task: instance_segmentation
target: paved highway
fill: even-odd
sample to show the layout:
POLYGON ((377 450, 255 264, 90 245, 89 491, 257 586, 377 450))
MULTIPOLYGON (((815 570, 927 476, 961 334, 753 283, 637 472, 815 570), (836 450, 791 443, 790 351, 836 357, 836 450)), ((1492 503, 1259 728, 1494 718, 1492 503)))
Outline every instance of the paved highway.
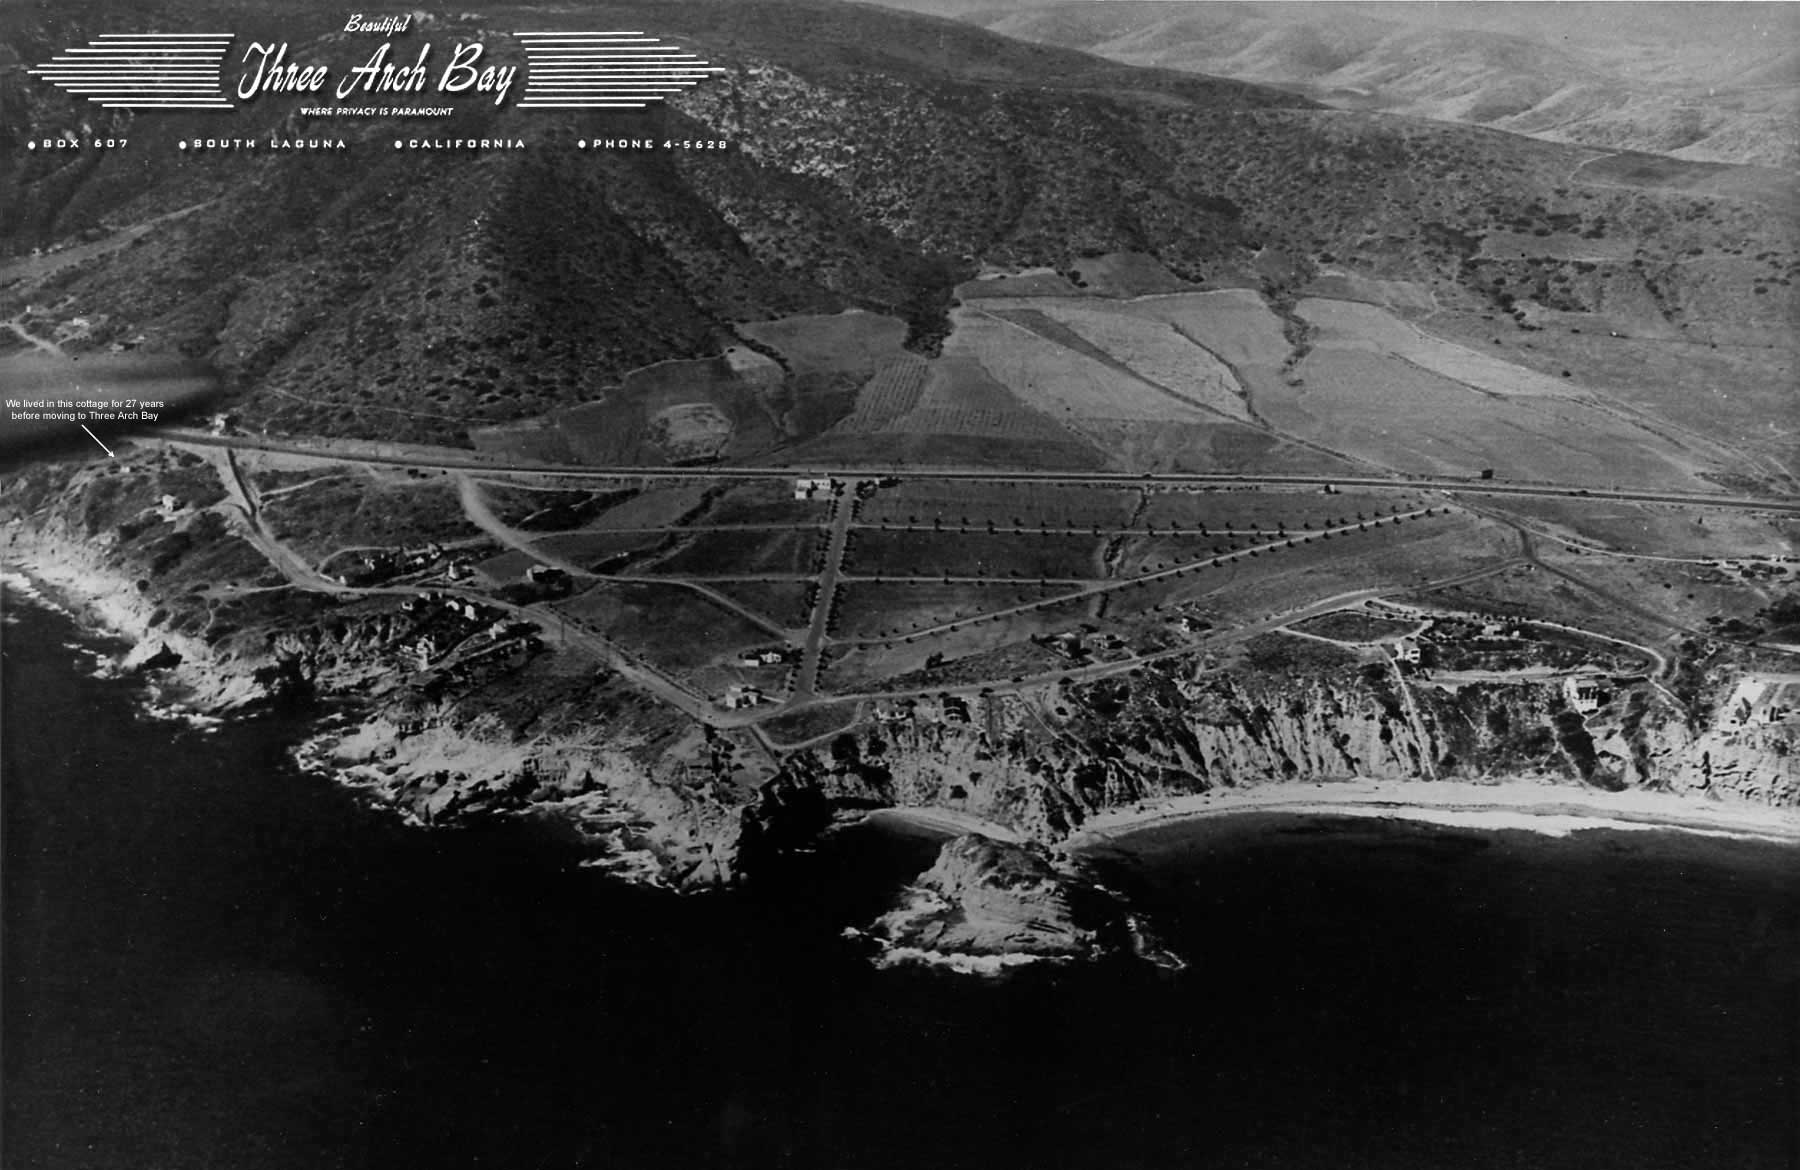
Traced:
POLYGON ((1444 491, 1478 495, 1592 499, 1613 502, 1667 504, 1800 515, 1800 496, 1753 496, 1417 476, 1248 475, 1208 473, 1071 472, 923 467, 848 467, 825 465, 765 466, 603 466, 511 463, 447 451, 360 450, 172 429, 136 436, 141 441, 266 451, 332 462, 383 465, 507 476, 532 476, 570 480, 593 479, 751 480, 797 477, 815 477, 1055 484, 1082 486, 1222 486, 1247 488, 1348 488, 1370 490, 1444 491))

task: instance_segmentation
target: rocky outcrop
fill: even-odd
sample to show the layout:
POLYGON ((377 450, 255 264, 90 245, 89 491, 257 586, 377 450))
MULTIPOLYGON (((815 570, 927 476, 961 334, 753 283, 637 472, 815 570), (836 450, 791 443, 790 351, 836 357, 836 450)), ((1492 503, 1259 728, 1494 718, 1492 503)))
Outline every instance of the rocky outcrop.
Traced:
POLYGON ((1132 935, 1122 905, 1098 887, 1057 868, 1041 850, 971 834, 952 839, 942 847, 934 864, 906 891, 897 907, 880 917, 868 932, 890 960, 923 962, 969 970, 990 970, 1031 960, 1092 958, 1125 945, 1132 935))
POLYGON ((1573 711, 1556 682, 1434 684, 1383 663, 1289 664, 1168 657, 1095 682, 949 700, 926 695, 876 706, 862 723, 819 749, 786 754, 775 771, 747 732, 706 728, 652 701, 625 679, 522 637, 502 652, 488 643, 454 670, 422 670, 416 649, 427 611, 397 596, 336 597, 288 587, 228 521, 229 504, 206 498, 201 470, 176 460, 144 468, 40 466, 0 484, 0 558, 82 603, 97 620, 131 640, 122 667, 148 666, 160 697, 213 713, 289 697, 357 700, 309 749, 307 757, 425 825, 493 815, 548 815, 576 825, 631 875, 689 888, 738 880, 768 854, 807 843, 844 810, 928 805, 970 815, 1044 845, 1065 840, 1098 812, 1212 790, 1357 778, 1406 781, 1534 779, 1603 790, 1652 789, 1703 800, 1785 807, 1800 805, 1800 723, 1760 722, 1724 709, 1746 666, 1724 648, 1684 667, 1680 698, 1647 679, 1613 679, 1598 710, 1573 711), (165 484, 181 474, 191 507, 174 517, 155 506, 165 484))

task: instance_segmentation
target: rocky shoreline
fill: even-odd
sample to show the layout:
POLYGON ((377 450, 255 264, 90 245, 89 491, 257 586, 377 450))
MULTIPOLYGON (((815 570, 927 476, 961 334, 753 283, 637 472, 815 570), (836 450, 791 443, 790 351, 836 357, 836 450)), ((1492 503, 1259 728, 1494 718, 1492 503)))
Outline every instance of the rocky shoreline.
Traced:
POLYGON ((0 493, 0 560, 128 644, 118 666, 154 676, 159 700, 206 717, 250 712, 267 701, 327 699, 339 704, 297 754, 303 766, 353 787, 422 827, 496 815, 552 817, 594 843, 593 863, 632 881, 692 891, 741 882, 770 854, 806 845, 844 813, 902 808, 958 840, 974 833, 1007 850, 1052 850, 1026 901, 1012 907, 977 875, 1035 871, 1035 862, 988 852, 921 879, 882 934, 884 951, 987 967, 995 956, 1066 957, 1125 946, 1118 914, 1069 926, 1067 899, 1086 900, 1081 875, 1057 858, 1167 818, 1243 809, 1425 817, 1484 827, 1562 831, 1592 820, 1791 838, 1800 796, 1800 725, 1744 722, 1725 711, 1743 670, 1727 656, 1708 660, 1696 701, 1680 707, 1650 682, 1624 683, 1614 703, 1578 716, 1551 682, 1408 688, 1393 674, 1344 663, 1174 660, 1082 686, 982 696, 981 719, 949 719, 931 697, 875 707, 831 743, 754 760, 750 736, 707 727, 646 697, 630 680, 526 637, 482 672, 425 671, 414 650, 423 620, 415 594, 347 596, 310 592, 275 574, 221 499, 176 510, 154 504, 167 476, 210 470, 154 460, 144 467, 59 467, 13 477, 0 493), (1048 933, 1021 928, 1042 911, 1048 933), (1060 936, 1047 950, 1018 944, 1060 936))

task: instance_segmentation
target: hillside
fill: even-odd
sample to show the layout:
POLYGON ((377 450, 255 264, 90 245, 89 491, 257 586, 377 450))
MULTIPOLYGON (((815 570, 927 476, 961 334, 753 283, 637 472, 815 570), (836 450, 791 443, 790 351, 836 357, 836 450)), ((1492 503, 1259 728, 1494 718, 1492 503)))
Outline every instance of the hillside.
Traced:
MULTIPOLYGON (((189 115, 114 117, 131 151, 33 153, 0 174, 1 248, 18 258, 0 269, 0 312, 78 352, 179 353, 213 365, 252 429, 471 445, 483 428, 596 402, 606 428, 634 370, 668 359, 706 359, 735 348, 783 363, 752 406, 777 420, 761 447, 732 446, 726 458, 801 448, 851 416, 866 370, 852 363, 809 371, 758 339, 757 323, 855 308, 901 320, 906 350, 932 357, 954 326, 957 288, 979 274, 1040 268, 1078 280, 1077 265, 1101 256, 1136 256, 1161 276, 1117 289, 1254 288, 1282 318, 1299 362, 1310 327, 1293 305, 1309 293, 1435 308, 1434 326, 1459 337, 1501 328, 1513 359, 1554 374, 1571 362, 1604 372, 1620 362, 1570 334, 1618 332, 1705 348, 1741 387, 1736 408, 1755 412, 1784 394, 1795 253, 1793 193, 1784 173, 1595 152, 1460 126, 1323 108, 1294 94, 1178 72, 1132 68, 931 18, 843 4, 611 5, 529 21, 564 27, 648 27, 703 54, 729 72, 644 113, 561 114, 469 103, 429 124, 432 136, 525 140, 523 150, 393 151, 389 138, 420 133, 420 120, 300 119, 292 102, 265 100, 233 114, 233 133, 256 137, 342 136, 345 150, 182 153, 173 144, 219 126, 189 115), (729 140, 720 151, 576 151, 573 139, 729 140), (43 245, 87 247, 54 263, 24 255, 43 245)), ((26 60, 107 24, 106 9, 9 12, 7 42, 26 60)), ((2 129, 13 143, 93 117, 12 73, 2 129)), ((298 60, 343 53, 335 15, 279 20, 298 60)), ((165 11, 157 28, 221 20, 250 29, 274 14, 165 11)), ((515 28, 525 10, 494 9, 486 27, 515 28)), ((1072 442, 1043 417, 1032 432, 1053 445, 1072 442)), ((1104 434, 1082 439, 1112 456, 1104 434)))
POLYGON ((976 6, 925 2, 898 5, 953 13, 1010 36, 1080 49, 1123 62, 1194 71, 1290 88, 1343 108, 1376 110, 1484 125, 1559 141, 1674 155, 1685 159, 1794 168, 1800 161, 1800 88, 1796 88, 1796 11, 1791 5, 1657 5, 1651 13, 1608 5, 1209 3, 1001 3, 976 6))

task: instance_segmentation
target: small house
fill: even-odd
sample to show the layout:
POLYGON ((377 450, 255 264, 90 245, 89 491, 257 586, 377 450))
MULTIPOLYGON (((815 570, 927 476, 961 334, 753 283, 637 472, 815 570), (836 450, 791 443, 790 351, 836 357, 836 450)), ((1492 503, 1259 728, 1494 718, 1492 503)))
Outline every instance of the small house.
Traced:
POLYGON ((1565 701, 1580 714, 1585 715, 1594 713, 1606 702, 1607 695, 1599 679, 1589 676, 1576 676, 1564 680, 1563 689, 1565 701))
POLYGON ((762 702, 764 697, 760 688, 749 685, 734 684, 728 688, 723 703, 728 710, 734 710, 756 706, 762 702))

